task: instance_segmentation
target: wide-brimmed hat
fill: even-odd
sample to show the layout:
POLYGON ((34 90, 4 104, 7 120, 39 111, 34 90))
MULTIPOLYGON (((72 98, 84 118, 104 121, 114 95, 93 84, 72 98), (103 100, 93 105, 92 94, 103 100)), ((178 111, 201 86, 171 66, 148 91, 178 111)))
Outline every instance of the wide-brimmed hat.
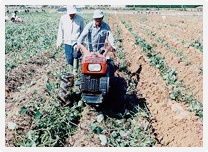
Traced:
POLYGON ((68 6, 67 7, 67 14, 76 14, 77 11, 75 7, 70 5, 68 6))
POLYGON ((102 18, 104 15, 102 10, 95 10, 93 16, 93 18, 102 18))

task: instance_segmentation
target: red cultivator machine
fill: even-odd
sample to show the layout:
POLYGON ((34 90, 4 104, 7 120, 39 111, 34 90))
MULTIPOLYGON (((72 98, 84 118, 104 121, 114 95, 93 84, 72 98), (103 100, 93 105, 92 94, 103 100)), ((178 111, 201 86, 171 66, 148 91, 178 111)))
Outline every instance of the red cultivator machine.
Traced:
MULTIPOLYGON (((105 43, 104 46, 106 47, 102 47, 94 52, 90 52, 83 46, 81 46, 81 50, 85 53, 81 60, 81 81, 75 84, 79 86, 81 92, 81 96, 82 100, 88 104, 96 106, 98 106, 104 102, 105 101, 109 99, 110 95, 112 100, 112 96, 117 97, 118 97, 119 94, 119 99, 118 99, 122 106, 124 105, 125 99, 125 82, 121 84, 119 79, 117 79, 114 75, 114 62, 113 58, 106 56, 107 52, 112 49, 112 48, 105 43)), ((62 106, 66 106, 66 105, 70 104, 71 100, 72 100, 71 91, 71 87, 73 87, 74 83, 74 75, 69 73, 67 74, 62 75, 61 79, 60 92, 60 97, 59 97, 62 106)), ((116 105, 119 106, 119 103, 116 105)))

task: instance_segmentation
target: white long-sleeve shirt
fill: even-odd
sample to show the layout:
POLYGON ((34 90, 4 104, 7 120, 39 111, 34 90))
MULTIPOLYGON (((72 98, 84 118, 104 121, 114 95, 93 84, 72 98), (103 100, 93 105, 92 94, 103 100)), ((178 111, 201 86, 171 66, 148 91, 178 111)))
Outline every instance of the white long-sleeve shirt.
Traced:
POLYGON ((58 33, 57 38, 57 46, 61 46, 63 42, 63 35, 64 37, 64 44, 72 45, 77 42, 78 37, 79 37, 83 30, 85 26, 84 19, 80 16, 76 14, 72 20, 70 18, 69 14, 66 14, 62 16, 60 20, 58 33))

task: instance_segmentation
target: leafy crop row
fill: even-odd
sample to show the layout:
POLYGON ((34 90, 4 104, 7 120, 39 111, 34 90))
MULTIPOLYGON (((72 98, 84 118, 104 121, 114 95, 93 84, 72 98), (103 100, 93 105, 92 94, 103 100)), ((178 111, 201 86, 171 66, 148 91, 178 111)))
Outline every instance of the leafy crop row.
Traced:
MULTIPOLYGON (((180 59, 188 64, 192 64, 191 62, 187 60, 187 55, 182 53, 184 52, 182 51, 177 50, 179 49, 174 49, 167 43, 166 43, 164 38, 162 37, 156 37, 154 33, 156 32, 152 31, 149 31, 146 29, 140 26, 134 22, 137 27, 142 30, 149 35, 154 37, 157 41, 158 42, 162 44, 171 52, 172 52, 177 55, 180 59)), ((190 43, 186 43, 184 39, 182 42, 184 44, 188 44, 188 45, 196 48, 197 49, 198 49, 203 52, 203 46, 201 44, 199 39, 198 39, 194 42, 190 43)), ((198 70, 199 68, 202 72, 200 73, 202 76, 203 72, 203 71, 202 67, 198 67, 198 70)))
POLYGON ((167 80, 168 85, 172 88, 168 90, 170 94, 169 93, 169 97, 173 100, 184 102, 188 103, 190 105, 189 109, 191 110, 189 111, 195 111, 197 116, 199 116, 202 120, 203 118, 203 106, 200 102, 195 99, 193 93, 192 94, 188 94, 186 89, 183 89, 187 87, 186 86, 177 80, 177 76, 178 72, 177 73, 176 68, 169 68, 167 64, 165 64, 164 60, 163 62, 164 58, 160 57, 161 56, 155 53, 154 53, 153 49, 154 47, 147 43, 146 40, 139 36, 133 31, 131 26, 129 25, 124 21, 120 18, 119 18, 121 21, 130 32, 134 35, 135 39, 135 44, 140 45, 148 58, 152 66, 155 67, 160 70, 161 74, 160 74, 163 78, 166 82, 167 80))
MULTIPOLYGON (((137 24, 135 24, 138 28, 142 30, 149 35, 154 37, 156 41, 164 45, 169 51, 174 53, 175 54, 183 61, 189 64, 190 64, 192 63, 187 60, 187 56, 185 53, 184 55, 182 51, 180 51, 180 53, 178 49, 174 49, 167 43, 166 43, 164 38, 162 37, 156 37, 154 33, 156 32, 152 31, 149 31, 146 29, 142 27, 137 24)), ((156 43, 155 45, 157 45, 156 43)))
MULTIPOLYGON (((97 117, 97 121, 91 122, 90 126, 90 130, 85 133, 91 138, 93 137, 93 134, 97 134, 101 141, 101 145, 111 147, 139 147, 154 146, 155 142, 150 134, 151 130, 151 124, 147 121, 142 120, 150 118, 150 114, 145 106, 143 107, 135 104, 135 98, 131 95, 135 88, 136 84, 131 78, 125 77, 125 80, 128 84, 126 89, 127 91, 126 97, 127 103, 126 109, 124 113, 116 112, 109 108, 105 108, 100 111, 97 117)), ((116 56, 120 61, 118 65, 118 70, 128 76, 127 61, 125 55, 121 37, 120 36, 120 31, 118 25, 114 22, 115 29, 116 31, 114 35, 117 45, 118 50, 116 56)))
POLYGON ((25 22, 24 24, 17 24, 9 22, 5 22, 5 52, 6 56, 5 60, 5 66, 6 70, 9 70, 23 63, 28 60, 29 57, 34 58, 38 58, 43 52, 47 52, 51 54, 54 54, 54 50, 50 48, 55 48, 55 44, 57 32, 58 25, 57 23, 60 16, 59 14, 50 14, 54 16, 54 18, 53 19, 48 16, 48 14, 42 13, 38 14, 34 13, 29 14, 21 14, 21 17, 24 18, 25 22), (38 17, 42 14, 42 18, 38 17), (44 21, 47 19, 47 22, 44 21), (9 57, 7 57, 8 54, 9 57), (10 55, 13 54, 15 55, 10 55))
MULTIPOLYGON (((152 124, 147 121, 143 121, 144 117, 148 119, 150 117, 150 113, 148 111, 146 107, 141 107, 141 105, 135 105, 135 99, 131 95, 135 90, 136 86, 136 82, 132 79, 127 76, 125 79, 127 82, 127 103, 128 103, 126 111, 122 119, 118 120, 113 119, 109 117, 108 118, 105 123, 108 127, 110 136, 108 136, 108 142, 109 146, 118 147, 129 147, 129 146, 133 147, 154 146, 155 142, 152 137, 150 133, 151 131, 151 125, 152 124), (139 121, 140 125, 137 124, 139 121)), ((125 74, 126 75, 128 75, 127 60, 126 61, 123 45, 121 41, 122 40, 120 35, 121 33, 119 28, 115 21, 114 20, 115 32, 115 38, 118 49, 117 52, 117 56, 120 60, 119 66, 119 70, 125 74)))
POLYGON ((184 40, 182 40, 183 45, 184 44, 188 44, 190 46, 200 50, 202 53, 203 51, 203 46, 200 41, 200 39, 195 40, 194 42, 188 43, 184 40))
MULTIPOLYGON (((190 46, 200 50, 202 53, 203 51, 203 45, 201 43, 199 38, 193 42, 188 42, 190 43, 186 42, 184 41, 186 40, 182 40, 183 45, 184 44, 188 44, 190 46)), ((183 28, 176 24, 171 24, 173 23, 170 24, 168 25, 172 27, 173 26, 180 28, 180 29, 185 30, 185 28, 183 28)), ((138 16, 140 17, 140 21, 142 21, 141 24, 143 21, 143 17, 142 16, 138 16)), ((184 23, 184 20, 180 20, 179 22, 184 23)), ((160 25, 159 24, 159 29, 162 29, 160 27, 162 26, 160 25)), ((167 27, 167 25, 163 25, 166 27, 167 27)), ((194 28, 192 27, 194 30, 195 28, 194 26, 194 28)), ((193 31, 193 32, 197 32, 196 31, 193 31)), ((197 31, 198 32, 199 32, 201 31, 197 31)), ((147 22, 146 24, 148 24, 147 22)))
MULTIPOLYGON (((19 110, 20 117, 25 118, 29 116, 32 120, 28 130, 21 131, 21 126, 14 128, 15 133, 13 141, 12 140, 14 146, 28 147, 44 147, 65 146, 66 139, 71 136, 76 132, 79 121, 82 116, 81 112, 86 108, 84 103, 80 99, 79 93, 80 93, 79 89, 72 88, 75 98, 72 106, 63 108, 60 108, 57 97, 58 96, 60 80, 59 78, 62 72, 67 72, 68 70, 67 66, 63 65, 54 69, 49 65, 59 63, 59 60, 63 60, 62 55, 63 51, 58 52, 55 49, 55 44, 58 25, 60 15, 54 14, 53 18, 46 13, 41 13, 35 14, 32 15, 38 16, 39 22, 36 20, 29 25, 13 24, 8 23, 5 30, 7 38, 6 41, 6 71, 9 78, 9 72, 21 64, 34 63, 38 57, 42 59, 40 55, 47 52, 54 56, 54 59, 46 58, 48 65, 47 73, 42 76, 47 78, 44 83, 45 87, 45 92, 41 92, 40 90, 34 90, 31 96, 18 102, 22 102, 27 103, 22 106, 20 112, 19 110), (18 36, 25 40, 21 43, 17 42, 22 46, 21 48, 10 46, 8 41, 11 37, 16 39, 16 32, 19 31, 18 36), (11 28, 12 26, 14 31, 8 32, 7 30, 11 28), (49 40, 47 39, 47 35, 51 35, 49 40), (57 79, 48 79, 52 76, 57 79), (15 55, 11 57, 10 53, 14 53, 15 55), (48 31, 54 32, 49 34, 48 31), (46 35, 46 39, 42 36, 46 35), (16 66, 10 66, 14 64, 16 66), (44 47, 41 46, 42 43, 44 47)), ((154 146, 155 142, 150 135, 151 125, 149 122, 140 121, 141 119, 150 117, 146 107, 140 107, 133 104, 135 99, 131 96, 127 94, 128 106, 126 112, 122 115, 121 113, 109 112, 105 114, 106 111, 103 112, 107 118, 100 120, 101 110, 98 116, 99 120, 91 123, 90 128, 86 133, 91 138, 91 133, 98 134, 101 140, 101 145, 106 145, 112 147, 118 146, 122 147, 127 146, 154 146), (102 141, 107 137, 107 141, 102 141)), ((120 33, 117 26, 117 36, 116 40, 119 47, 118 55, 123 62, 120 63, 119 68, 125 72, 127 62, 125 56, 120 39, 120 33)), ((127 88, 127 92, 130 93, 135 89, 135 82, 128 78, 129 87, 127 88)), ((83 14, 86 23, 92 20, 92 14, 83 14)), ((25 86, 25 85, 18 88, 20 90, 26 90, 32 85, 25 86)), ((24 17, 30 22, 30 15, 24 17)), ((108 15, 105 15, 105 20, 108 21, 108 15)), ((35 84, 37 82, 31 82, 31 84, 35 84)))
MULTIPOLYGON (((12 142, 14 146, 20 146, 29 147, 33 146, 38 147, 65 146, 65 142, 66 138, 72 135, 76 130, 78 122, 81 116, 81 113, 84 107, 82 103, 79 99, 77 90, 73 89, 73 93, 76 97, 74 100, 72 107, 60 108, 57 97, 59 93, 59 86, 60 82, 59 78, 62 72, 67 72, 68 70, 67 64, 59 66, 61 60, 65 60, 63 55, 63 51, 59 51, 55 49, 56 39, 59 21, 61 14, 57 13, 39 13, 21 14, 25 21, 24 24, 5 23, 5 44, 6 62, 5 66, 6 70, 6 74, 10 80, 10 71, 22 64, 26 65, 30 68, 39 60, 47 63, 47 69, 44 74, 37 71, 38 77, 46 77, 45 84, 45 92, 35 89, 31 96, 18 102, 28 103, 21 107, 20 116, 21 117, 25 118, 29 116, 33 119, 28 131, 24 132, 20 132, 21 125, 15 131, 15 137, 12 142), (14 45, 10 45, 11 41, 10 39, 16 40, 21 47, 15 47, 14 45), (58 64, 54 70, 53 66, 54 64, 58 64), (57 79, 48 79, 54 77, 57 79)), ((18 87, 18 90, 27 90, 31 85, 24 82, 25 84, 18 87)), ((93 19, 91 14, 87 17, 86 22, 88 22, 93 19)), ((35 79, 32 83, 31 79, 31 84, 36 84, 35 79)))
POLYGON ((17 145, 15 146, 32 147, 41 147, 64 146, 65 144, 65 139, 73 134, 76 130, 77 122, 80 118, 81 116, 81 112, 83 108, 80 103, 74 102, 73 106, 74 107, 61 109, 58 104, 53 103, 49 101, 42 103, 41 104, 39 100, 38 102, 33 102, 21 108, 21 110, 20 114, 26 114, 30 112, 34 113, 35 120, 33 120, 33 123, 30 130, 27 132, 26 136, 21 135, 21 139, 17 137, 16 141, 17 145))
MULTIPOLYGON (((177 55, 180 59, 188 64, 193 64, 187 60, 187 55, 182 53, 184 52, 182 51, 179 52, 178 49, 174 49, 167 43, 166 43, 164 38, 162 37, 156 37, 154 33, 154 31, 149 31, 146 29, 142 27, 137 24, 135 24, 135 25, 149 35, 154 37, 158 42, 162 44, 171 52, 172 52, 177 55)), ((200 69, 201 71, 200 75, 203 75, 203 69, 202 67, 198 67, 199 71, 200 69)), ((157 46, 157 44, 153 44, 153 48, 155 46, 157 46)), ((198 42, 199 42, 199 40, 195 41, 198 42)), ((128 20, 129 22, 131 21, 129 20, 128 20)))

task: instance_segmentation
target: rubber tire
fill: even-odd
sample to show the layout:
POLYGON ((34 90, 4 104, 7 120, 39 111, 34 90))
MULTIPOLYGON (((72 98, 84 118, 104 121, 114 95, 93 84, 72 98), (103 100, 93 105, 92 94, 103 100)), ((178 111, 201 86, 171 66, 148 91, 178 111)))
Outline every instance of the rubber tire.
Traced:
POLYGON ((112 58, 110 58, 107 63, 109 68, 110 68, 109 73, 110 71, 110 85, 109 83, 110 87, 114 85, 114 76, 115 78, 114 71, 115 73, 114 66, 114 59, 112 58))
POLYGON ((72 92, 71 87, 73 87, 74 83, 74 76, 72 74, 66 73, 67 74, 63 74, 61 77, 61 81, 59 93, 58 99, 60 100, 60 106, 63 107, 68 106, 71 102, 71 98, 72 92))
POLYGON ((109 100, 113 101, 112 105, 112 109, 113 108, 115 112, 119 112, 123 113, 125 111, 126 105, 126 83, 124 79, 125 78, 119 77, 115 77, 114 80, 114 86, 113 84, 112 88, 110 92, 111 96, 110 98, 112 98, 109 100))

